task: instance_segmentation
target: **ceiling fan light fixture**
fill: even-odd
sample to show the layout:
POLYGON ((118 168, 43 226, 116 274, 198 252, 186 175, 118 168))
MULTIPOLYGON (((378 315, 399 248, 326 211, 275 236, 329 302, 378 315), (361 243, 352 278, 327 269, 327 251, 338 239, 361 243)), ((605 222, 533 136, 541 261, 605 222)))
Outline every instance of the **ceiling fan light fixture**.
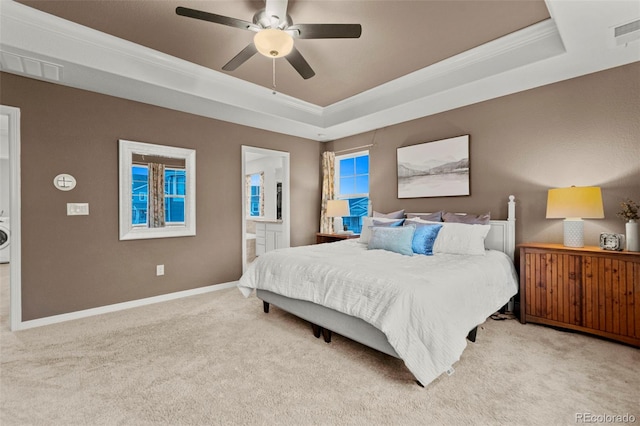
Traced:
POLYGON ((254 41, 255 46, 259 53, 270 58, 278 58, 286 56, 292 51, 294 42, 292 37, 283 30, 270 28, 262 30, 255 34, 254 41))

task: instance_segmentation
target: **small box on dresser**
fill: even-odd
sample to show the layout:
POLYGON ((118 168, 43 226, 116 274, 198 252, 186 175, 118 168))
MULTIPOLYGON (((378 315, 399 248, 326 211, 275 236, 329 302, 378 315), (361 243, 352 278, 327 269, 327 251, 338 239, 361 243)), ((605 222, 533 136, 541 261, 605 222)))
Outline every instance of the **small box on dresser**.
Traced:
POLYGON ((572 248, 557 244, 528 243, 519 245, 520 253, 520 319, 522 323, 530 322, 543 324, 580 331, 604 337, 640 347, 640 252, 618 251, 607 251, 597 247, 572 248))

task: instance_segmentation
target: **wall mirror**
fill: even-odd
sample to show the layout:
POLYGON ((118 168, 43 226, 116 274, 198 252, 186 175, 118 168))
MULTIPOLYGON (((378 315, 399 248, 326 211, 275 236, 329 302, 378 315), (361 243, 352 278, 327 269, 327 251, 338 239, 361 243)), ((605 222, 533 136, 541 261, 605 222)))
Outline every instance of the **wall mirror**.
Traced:
POLYGON ((119 224, 120 240, 142 239, 191 236, 196 234, 195 208, 196 204, 195 157, 195 150, 124 140, 119 140, 119 224))
POLYGON ((259 256, 271 250, 290 246, 290 154, 286 152, 248 146, 241 146, 242 163, 242 259, 243 271, 259 256))

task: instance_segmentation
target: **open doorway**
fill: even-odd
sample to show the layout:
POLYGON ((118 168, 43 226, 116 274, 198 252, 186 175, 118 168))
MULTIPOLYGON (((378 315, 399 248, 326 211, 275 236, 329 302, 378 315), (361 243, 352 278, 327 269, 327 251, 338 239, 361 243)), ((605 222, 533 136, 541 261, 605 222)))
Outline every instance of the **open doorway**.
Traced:
POLYGON ((0 172, 2 184, 0 191, 0 226, 6 239, 2 245, 0 272, 2 281, 1 285, 2 301, 1 305, 2 317, 6 318, 6 309, 9 308, 9 328, 13 331, 19 329, 21 324, 21 245, 20 194, 20 112, 18 108, 0 105, 0 172))
POLYGON ((242 252, 243 272, 254 259, 268 251, 290 246, 290 193, 289 170, 289 153, 285 152, 247 146, 242 146, 242 252))

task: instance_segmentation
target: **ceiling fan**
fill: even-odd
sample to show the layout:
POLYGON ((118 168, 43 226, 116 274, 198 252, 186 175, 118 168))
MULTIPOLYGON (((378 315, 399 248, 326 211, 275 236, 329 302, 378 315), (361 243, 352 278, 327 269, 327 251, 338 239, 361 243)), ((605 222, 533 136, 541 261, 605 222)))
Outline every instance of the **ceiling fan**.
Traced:
POLYGON ((183 7, 177 7, 175 12, 179 15, 207 21, 255 32, 254 41, 247 46, 221 68, 226 71, 233 71, 258 52, 270 58, 276 58, 285 57, 288 61, 305 80, 312 77, 316 74, 311 67, 294 45, 294 39, 356 38, 361 37, 361 24, 294 24, 291 18, 287 13, 287 6, 288 0, 266 0, 265 8, 256 12, 252 22, 183 7))

